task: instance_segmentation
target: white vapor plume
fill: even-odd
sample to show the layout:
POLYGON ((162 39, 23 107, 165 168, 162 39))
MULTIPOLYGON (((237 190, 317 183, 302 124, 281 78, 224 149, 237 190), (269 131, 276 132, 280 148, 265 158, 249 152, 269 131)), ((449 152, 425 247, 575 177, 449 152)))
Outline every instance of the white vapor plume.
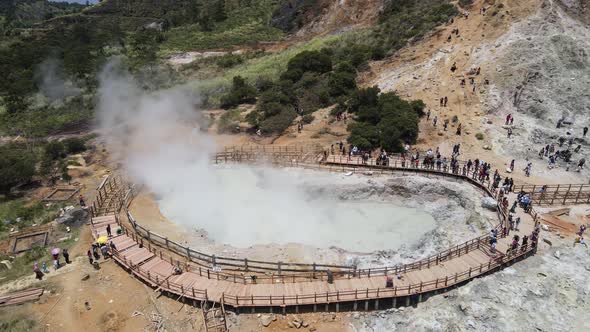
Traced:
POLYGON ((82 90, 70 80, 68 80, 59 61, 54 58, 48 58, 37 66, 35 73, 35 79, 41 92, 48 98, 51 100, 57 100, 79 95, 82 90))
POLYGON ((376 202, 352 203, 325 198, 320 191, 309 190, 311 183, 330 175, 266 168, 250 168, 243 166, 219 167, 211 163, 210 156, 216 149, 213 140, 199 129, 199 111, 195 109, 198 99, 190 90, 180 87, 154 92, 147 92, 139 88, 132 78, 122 72, 117 62, 110 62, 100 76, 98 112, 100 127, 109 143, 109 150, 122 163, 133 180, 146 185, 156 196, 162 213, 170 220, 188 227, 204 229, 214 241, 240 247, 246 247, 256 244, 275 244, 298 243, 320 247, 336 246, 357 251, 368 251, 392 248, 418 239, 425 232, 434 228, 434 221, 430 215, 414 215, 412 223, 395 222, 395 215, 404 218, 417 211, 412 210, 404 214, 398 207, 376 202), (404 232, 407 226, 418 230, 414 236, 412 231, 404 232), (417 227, 418 219, 423 220, 421 226, 417 227))

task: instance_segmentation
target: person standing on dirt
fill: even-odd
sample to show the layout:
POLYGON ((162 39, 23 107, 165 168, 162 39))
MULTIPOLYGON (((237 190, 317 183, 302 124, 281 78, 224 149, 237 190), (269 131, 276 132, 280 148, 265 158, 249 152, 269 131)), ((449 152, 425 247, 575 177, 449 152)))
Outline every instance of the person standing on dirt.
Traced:
POLYGON ((69 254, 68 249, 64 248, 63 250, 62 248, 62 254, 64 258, 66 264, 70 264, 71 263, 69 259, 69 254))
POLYGON ((97 261, 100 259, 100 256, 98 252, 98 248, 97 245, 93 245, 92 250, 94 259, 97 261))
POLYGON ((57 263, 58 268, 60 264, 59 261, 59 253, 55 253, 57 254, 52 254, 53 259, 54 261, 54 266, 56 261, 57 263))
POLYGON ((588 128, 586 125, 583 129, 583 137, 587 137, 586 136, 588 132, 588 128))
POLYGON ((446 107, 448 102, 448 98, 446 95, 444 98, 444 107, 446 107))
POLYGON ((431 111, 429 110, 428 109, 426 116, 427 114, 427 120, 428 122, 431 114, 431 111))
POLYGON ((436 129, 437 121, 437 116, 434 116, 433 121, 433 125, 436 129))
POLYGON ((108 252, 107 248, 105 244, 102 244, 100 248, 102 255, 105 260, 108 258, 108 252))
POLYGON ((585 158, 584 158, 580 159, 580 160, 578 164, 578 172, 582 170, 585 164, 585 158))
POLYGON ((44 273, 39 269, 37 261, 36 263, 35 261, 34 266, 34 272, 36 276, 36 279, 41 280, 42 280, 44 273))
POLYGON ((459 123, 459 124, 456 131, 456 135, 461 135, 461 123, 459 123))
POLYGON ((79 203, 82 208, 86 207, 85 201, 82 195, 79 195, 79 203))
POLYGON ((456 62, 454 62, 450 69, 453 74, 457 69, 456 62))
POLYGON ((93 255, 91 250, 89 249, 87 252, 87 256, 90 264, 93 265, 93 255))
POLYGON ((106 228, 107 236, 110 237, 112 236, 111 227, 111 226, 109 223, 106 228))

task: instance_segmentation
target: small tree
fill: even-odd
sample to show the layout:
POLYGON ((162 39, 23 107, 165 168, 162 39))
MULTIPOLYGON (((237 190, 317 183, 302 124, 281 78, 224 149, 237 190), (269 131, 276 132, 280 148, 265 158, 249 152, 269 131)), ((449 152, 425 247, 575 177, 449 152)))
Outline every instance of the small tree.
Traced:
POLYGON ((10 144, 5 146, 0 147, 0 193, 6 194, 10 192, 10 189, 19 184, 29 182, 35 173, 35 164, 36 160, 34 154, 26 150, 24 146, 10 144))
POLYGON ((229 92, 221 97, 221 108, 227 109, 238 106, 239 104, 248 103, 254 103, 256 99, 257 92, 255 88, 246 82, 243 78, 239 76, 234 76, 232 86, 229 92))

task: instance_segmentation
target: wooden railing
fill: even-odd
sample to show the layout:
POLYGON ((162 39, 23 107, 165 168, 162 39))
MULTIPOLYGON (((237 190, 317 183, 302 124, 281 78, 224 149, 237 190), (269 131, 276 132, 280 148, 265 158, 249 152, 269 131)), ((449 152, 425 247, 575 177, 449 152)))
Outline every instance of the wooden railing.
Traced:
MULTIPOLYGON (((184 266, 184 271, 197 273, 202 277, 244 284, 266 282, 273 283, 282 282, 310 281, 316 279, 325 280, 328 269, 336 276, 343 278, 358 278, 382 275, 402 274, 409 271, 425 269, 489 245, 489 235, 484 235, 416 262, 390 267, 363 269, 357 269, 353 266, 299 263, 270 262, 214 256, 195 251, 150 231, 138 224, 130 213, 126 211, 132 230, 122 225, 126 234, 157 256, 173 265, 184 266), (255 279, 244 273, 259 273, 255 279), (179 255, 176 259, 167 252, 179 255), (223 267, 225 271, 219 271, 218 267, 223 267), (142 242, 147 239, 147 246, 142 242)), ((430 281, 389 288, 342 290, 335 292, 297 295, 293 296, 233 296, 222 294, 221 300, 232 307, 249 306, 268 306, 317 304, 360 300, 411 296, 455 285, 491 271, 505 264, 532 253, 535 247, 521 247, 486 263, 468 269, 463 272, 430 281)), ((298 166, 345 171, 360 171, 368 168, 381 171, 407 171, 454 177, 465 180, 478 187, 492 197, 495 193, 489 182, 476 180, 471 176, 462 172, 453 172, 449 169, 433 169, 429 167, 413 167, 403 165, 394 158, 390 158, 390 165, 385 166, 372 163, 352 165, 332 165, 328 163, 316 164, 302 163, 298 166)), ((152 274, 138 265, 134 265, 122 255, 114 253, 116 259, 136 275, 157 287, 197 300, 210 301, 206 291, 173 283, 167 278, 152 274)), ((114 194, 106 178, 98 189, 97 201, 92 206, 98 208, 114 194)), ((134 188, 123 186, 127 190, 121 195, 116 195, 119 202, 113 206, 126 209, 135 192, 134 188)), ((497 213, 499 221, 495 228, 501 230, 506 224, 506 211, 498 206, 497 213)))
MULTIPOLYGON (((412 263, 380 268, 358 269, 354 266, 333 265, 312 263, 291 263, 250 260, 246 258, 232 258, 206 254, 192 249, 151 231, 140 225, 128 210, 127 217, 137 235, 153 244, 186 258, 188 262, 196 264, 194 269, 199 271, 215 269, 207 272, 209 276, 214 271, 213 275, 229 280, 239 280, 236 282, 295 282, 304 280, 323 279, 327 278, 328 269, 335 277, 350 278, 365 276, 394 274, 423 269, 479 248, 480 244, 489 242, 489 235, 485 235, 448 249, 440 253, 412 263), (242 280, 245 273, 256 275, 256 279, 251 278, 245 281, 242 280), (232 273, 219 273, 219 268, 232 273), (239 273, 237 278, 234 273, 239 273)), ((380 169, 398 173, 399 169, 415 172, 422 172, 430 174, 455 177, 464 180, 481 189, 488 195, 494 197, 495 193, 489 181, 478 181, 463 173, 454 172, 448 167, 439 170, 428 167, 410 167, 409 162, 407 166, 395 158, 391 158, 390 164, 380 169)), ((499 206, 497 212, 499 222, 496 226, 500 237, 505 236, 502 230, 506 224, 507 215, 503 208, 499 206)), ((337 166, 335 170, 347 171, 351 169, 357 170, 378 166, 370 162, 366 163, 358 163, 341 168, 337 166)), ((324 169, 333 167, 329 165, 316 164, 315 166, 324 169)), ((292 165, 290 161, 284 161, 282 164, 292 165)), ((310 165, 302 162, 303 167, 310 165)))
POLYGON ((385 288, 342 290, 334 292, 306 294, 291 296, 230 296, 222 293, 222 299, 226 305, 236 307, 245 306, 249 307, 254 306, 272 306, 295 305, 322 304, 336 302, 350 302, 360 300, 368 300, 386 298, 405 297, 447 288, 469 280, 494 270, 519 258, 524 257, 533 253, 535 248, 531 246, 522 249, 520 248, 514 251, 511 251, 496 260, 491 260, 487 263, 480 264, 478 267, 465 270, 464 272, 442 278, 437 278, 431 281, 412 284, 405 286, 397 286, 385 288))
POLYGON ((514 192, 524 192, 530 194, 533 204, 542 205, 552 205, 556 204, 560 205, 575 204, 586 204, 590 203, 590 184, 557 184, 555 185, 518 185, 514 187, 514 192))

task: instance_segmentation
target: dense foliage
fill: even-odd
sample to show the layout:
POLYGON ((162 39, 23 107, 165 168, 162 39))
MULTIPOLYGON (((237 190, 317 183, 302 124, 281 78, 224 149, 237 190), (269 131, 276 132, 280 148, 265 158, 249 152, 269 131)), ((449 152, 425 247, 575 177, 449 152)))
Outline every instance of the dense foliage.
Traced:
POLYGON ((356 115, 357 122, 350 124, 349 129, 351 133, 348 139, 349 143, 358 147, 363 150, 370 150, 381 146, 388 151, 402 152, 402 142, 414 143, 418 136, 418 120, 423 111, 424 105, 421 101, 411 102, 403 100, 393 92, 380 94, 380 90, 376 87, 357 90, 352 96, 349 102, 349 112, 356 115))
POLYGON ((17 185, 28 183, 35 173, 35 168, 36 158, 34 153, 20 144, 8 144, 6 145, 0 146, 0 193, 5 194, 9 192, 11 188, 17 185))

